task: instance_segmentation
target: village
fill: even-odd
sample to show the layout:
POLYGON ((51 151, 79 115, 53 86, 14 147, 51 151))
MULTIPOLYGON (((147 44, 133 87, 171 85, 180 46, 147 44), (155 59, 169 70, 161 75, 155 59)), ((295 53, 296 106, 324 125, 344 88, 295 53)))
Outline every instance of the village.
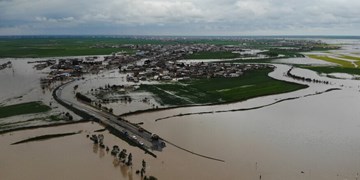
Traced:
POLYGON ((180 43, 175 45, 122 45, 129 48, 136 49, 136 52, 132 54, 122 52, 114 53, 108 56, 97 56, 79 57, 52 59, 42 61, 28 62, 29 63, 35 63, 34 68, 41 70, 49 66, 51 70, 47 77, 41 79, 41 85, 47 85, 57 81, 61 81, 71 77, 76 77, 78 78, 87 73, 94 74, 98 74, 103 71, 117 69, 122 73, 128 73, 127 80, 135 82, 150 80, 189 80, 190 78, 235 77, 239 77, 247 70, 262 67, 259 65, 246 65, 226 63, 206 63, 202 62, 194 63, 187 63, 186 60, 183 60, 186 55, 198 52, 225 52, 238 53, 240 57, 255 57, 260 56, 258 53, 244 50, 236 46, 220 46, 204 44, 184 45, 180 43))
POLYGON ((190 80, 196 78, 215 78, 219 77, 234 78, 239 77, 245 73, 243 72, 250 70, 271 67, 269 68, 273 68, 273 65, 250 64, 243 64, 221 63, 208 63, 200 62, 192 63, 176 62, 168 61, 163 63, 147 61, 142 65, 133 66, 131 65, 127 66, 127 68, 122 70, 124 72, 130 72, 132 73, 127 75, 127 81, 137 82, 141 81, 152 80, 158 81, 160 80, 167 81, 171 80, 178 81, 190 80))

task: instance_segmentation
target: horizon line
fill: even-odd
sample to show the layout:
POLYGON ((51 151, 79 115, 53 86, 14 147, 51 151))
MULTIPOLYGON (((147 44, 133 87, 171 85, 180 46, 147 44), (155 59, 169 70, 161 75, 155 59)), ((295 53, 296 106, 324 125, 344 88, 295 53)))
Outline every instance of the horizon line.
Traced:
POLYGON ((0 35, 0 38, 7 37, 89 37, 93 36, 98 37, 145 37, 360 37, 360 35, 128 35, 108 34, 82 34, 84 35, 78 34, 52 34, 48 35, 44 34, 39 34, 35 35, 0 35))

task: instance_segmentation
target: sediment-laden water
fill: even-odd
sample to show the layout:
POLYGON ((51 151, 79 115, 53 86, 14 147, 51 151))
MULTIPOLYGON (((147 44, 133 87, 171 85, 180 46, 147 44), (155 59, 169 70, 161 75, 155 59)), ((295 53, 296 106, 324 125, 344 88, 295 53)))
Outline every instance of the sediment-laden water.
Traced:
MULTIPOLYGON (((308 84, 309 88, 289 93, 256 98, 242 102, 222 105, 179 108, 140 114, 124 117, 132 122, 144 122, 144 128, 157 134, 169 142, 162 152, 155 152, 158 158, 147 155, 139 149, 131 146, 105 131, 105 144, 109 146, 116 145, 126 149, 134 155, 134 165, 131 169, 115 162, 113 157, 104 150, 93 145, 86 135, 104 127, 90 123, 84 123, 48 128, 20 131, 0 135, 0 179, 25 179, 34 180, 47 178, 56 179, 141 179, 135 173, 141 166, 141 160, 145 159, 148 164, 147 174, 163 179, 261 179, 277 180, 282 179, 317 179, 331 180, 346 179, 356 179, 360 170, 360 114, 357 110, 360 105, 360 81, 323 77, 312 71, 298 68, 292 69, 292 74, 296 75, 330 82, 330 84, 300 82, 284 76, 290 67, 286 65, 277 65, 276 70, 269 74, 273 78, 308 84), (78 132, 82 133, 64 137, 15 145, 9 145, 25 139, 49 134, 78 132), (175 116, 180 114, 190 114, 182 116, 175 116), (337 90, 327 91, 336 88, 337 90)), ((339 52, 351 53, 355 52, 353 48, 347 46, 339 52)), ((88 88, 105 85, 94 82, 83 86, 88 88)), ((115 79, 107 82, 119 82, 115 79)), ((68 96, 73 95, 68 90, 68 96)))

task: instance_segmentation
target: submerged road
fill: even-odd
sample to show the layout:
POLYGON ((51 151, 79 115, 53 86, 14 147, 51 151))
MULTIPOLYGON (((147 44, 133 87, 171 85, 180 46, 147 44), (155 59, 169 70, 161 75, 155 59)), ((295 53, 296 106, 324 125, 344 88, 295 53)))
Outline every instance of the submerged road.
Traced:
POLYGON ((92 117, 97 119, 103 124, 114 134, 123 138, 133 144, 144 150, 148 153, 155 157, 157 156, 150 150, 156 150, 161 151, 162 147, 161 145, 161 141, 156 141, 152 140, 152 134, 146 130, 141 132, 139 130, 140 127, 127 121, 120 119, 116 116, 108 112, 102 111, 84 103, 79 102, 76 98, 72 87, 76 85, 76 80, 64 84, 55 89, 53 95, 56 101, 60 101, 66 105, 70 107, 67 108, 75 113, 78 112, 84 114, 88 117, 92 117), (67 91, 66 95, 64 95, 63 91, 67 91))

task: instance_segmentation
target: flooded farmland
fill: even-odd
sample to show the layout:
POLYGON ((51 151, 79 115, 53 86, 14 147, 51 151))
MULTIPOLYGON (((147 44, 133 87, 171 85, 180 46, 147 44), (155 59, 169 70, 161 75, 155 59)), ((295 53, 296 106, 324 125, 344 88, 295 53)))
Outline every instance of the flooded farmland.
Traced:
MULTIPOLYGON (((114 157, 102 149, 94 145, 86 136, 103 127, 95 123, 83 123, 47 128, 19 131, 0 135, 0 179, 24 179, 35 180, 50 176, 54 179, 142 179, 135 172, 140 169, 142 158, 148 163, 147 175, 152 175, 160 179, 267 179, 271 180, 286 179, 317 179, 335 180, 344 179, 358 179, 360 168, 360 114, 357 110, 360 105, 360 81, 347 79, 334 79, 319 75, 313 71, 297 68, 291 70, 295 75, 329 81, 331 84, 321 84, 300 82, 284 75, 291 67, 287 65, 277 65, 276 70, 269 74, 273 78, 306 84, 309 88, 289 93, 256 98, 241 102, 229 104, 209 106, 186 107, 126 116, 124 118, 134 123, 143 122, 143 127, 148 130, 157 134, 169 142, 162 152, 155 152, 157 159, 145 154, 138 148, 129 145, 125 142, 106 131, 101 133, 105 136, 105 144, 109 146, 118 145, 132 153, 134 157, 134 164, 132 168, 114 162, 114 157), (31 137, 56 133, 79 132, 80 134, 48 140, 15 145, 9 144, 31 137), (337 89, 332 91, 328 89, 337 89)), ((99 82, 96 78, 80 87, 86 89, 99 87, 109 83, 122 81, 115 78, 107 78, 111 80, 99 82)), ((65 96, 72 96, 71 86, 69 90, 64 89, 65 96)), ((122 113, 131 110, 120 108, 116 111, 122 113)), ((116 73, 108 73, 109 77, 115 76, 116 73)), ((350 49, 346 47, 346 53, 350 53, 350 49)), ((139 109, 144 109, 143 104, 139 109)))

